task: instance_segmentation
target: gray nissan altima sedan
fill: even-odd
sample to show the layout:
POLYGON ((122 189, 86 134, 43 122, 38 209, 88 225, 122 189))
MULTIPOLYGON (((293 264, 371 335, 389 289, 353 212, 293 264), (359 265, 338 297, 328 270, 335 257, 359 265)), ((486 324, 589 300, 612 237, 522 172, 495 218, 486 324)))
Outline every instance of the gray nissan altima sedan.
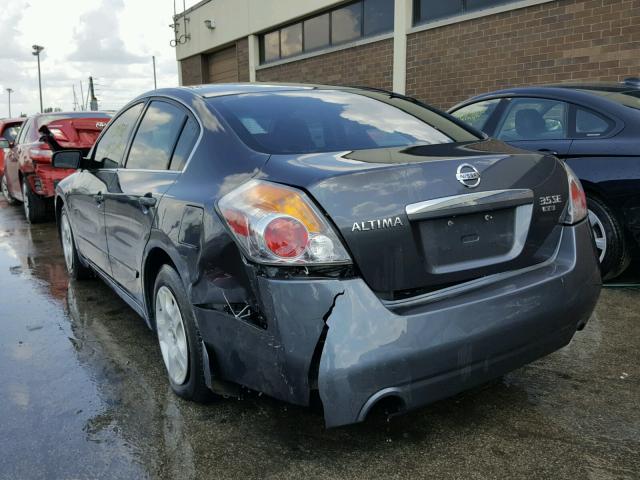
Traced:
POLYGON ((56 187, 56 212, 68 272, 77 280, 95 274, 112 287, 156 332, 171 388, 183 398, 204 402, 214 393, 232 394, 240 385, 301 406, 319 398, 329 428, 362 421, 379 402, 403 412, 451 395, 498 376, 563 347, 588 322, 600 292, 600 277, 583 188, 571 169, 551 155, 520 150, 486 137, 451 117, 404 96, 376 90, 310 85, 233 84, 157 90, 134 99, 110 122, 87 157, 68 151, 54 154, 54 166, 78 169, 56 187))

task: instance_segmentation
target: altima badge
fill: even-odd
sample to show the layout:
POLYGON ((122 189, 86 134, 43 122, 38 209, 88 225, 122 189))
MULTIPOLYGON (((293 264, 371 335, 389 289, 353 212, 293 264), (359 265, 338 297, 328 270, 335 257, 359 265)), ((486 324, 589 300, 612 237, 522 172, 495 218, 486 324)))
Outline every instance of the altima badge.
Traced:
POLYGON ((465 186, 469 188, 474 188, 479 185, 481 180, 481 176, 478 170, 474 166, 465 163, 460 165, 457 170, 456 179, 465 186))
POLYGON ((352 232, 359 231, 368 231, 373 230, 393 228, 394 227, 403 226, 403 223, 400 217, 396 217, 394 218, 390 218, 371 220, 360 222, 354 222, 352 228, 352 232))

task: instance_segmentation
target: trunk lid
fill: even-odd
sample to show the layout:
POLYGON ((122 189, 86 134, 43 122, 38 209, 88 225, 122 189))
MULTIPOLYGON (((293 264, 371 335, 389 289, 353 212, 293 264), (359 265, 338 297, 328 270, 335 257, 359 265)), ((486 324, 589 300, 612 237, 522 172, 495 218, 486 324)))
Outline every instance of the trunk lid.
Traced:
POLYGON ((559 220, 565 209, 568 189, 565 171, 554 157, 522 151, 493 140, 465 144, 449 144, 334 153, 272 156, 264 168, 268 179, 305 189, 319 204, 335 224, 365 281, 382 298, 392 300, 411 296, 488 275, 541 263, 552 256, 560 239, 559 220))
POLYGON ((46 125, 40 127, 40 132, 46 135, 48 129, 48 142, 54 151, 61 149, 78 149, 88 151, 94 144, 102 130, 110 119, 103 117, 88 118, 70 118, 54 120, 46 125))

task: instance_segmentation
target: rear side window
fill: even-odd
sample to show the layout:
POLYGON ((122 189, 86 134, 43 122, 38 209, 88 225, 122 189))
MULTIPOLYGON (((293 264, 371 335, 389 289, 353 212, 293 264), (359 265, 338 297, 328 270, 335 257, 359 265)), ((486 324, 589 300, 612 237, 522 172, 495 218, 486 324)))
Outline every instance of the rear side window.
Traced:
POLYGON ((564 102, 550 99, 528 98, 515 98, 510 101, 496 134, 497 138, 504 141, 513 141, 563 139, 567 138, 567 117, 568 105, 564 102))
MULTIPOLYGON (((362 94, 330 90, 317 90, 233 95, 214 98, 209 101, 230 124, 243 141, 255 150, 276 154, 325 152, 390 147, 452 143, 453 139, 432 125, 400 108, 362 94)), ((437 115, 439 121, 454 124, 441 115, 437 115)), ((433 116, 433 112, 420 108, 418 109, 433 116)))
POLYGON ((452 113, 454 117, 481 131, 483 131, 486 124, 500 102, 502 99, 492 99, 468 105, 452 113))
POLYGON ((135 169, 162 170, 167 169, 179 134, 185 119, 186 115, 180 108, 166 102, 158 101, 153 101, 147 109, 135 135, 128 157, 126 169, 135 169))
POLYGON ((198 138, 200 132, 200 128, 196 121, 189 117, 184 126, 172 157, 170 165, 170 170, 182 170, 198 138))
POLYGON ((612 122, 598 114, 582 108, 576 108, 576 133, 578 136, 593 137, 599 137, 609 132, 613 126, 613 122, 612 122))
POLYGON ((6 140, 10 142, 14 142, 20 130, 20 124, 13 124, 4 129, 2 133, 2 135, 6 140))
POLYGON ((127 110, 110 123, 95 148, 93 157, 95 161, 103 163, 103 168, 117 168, 121 164, 130 134, 141 112, 144 105, 143 103, 138 103, 127 110))

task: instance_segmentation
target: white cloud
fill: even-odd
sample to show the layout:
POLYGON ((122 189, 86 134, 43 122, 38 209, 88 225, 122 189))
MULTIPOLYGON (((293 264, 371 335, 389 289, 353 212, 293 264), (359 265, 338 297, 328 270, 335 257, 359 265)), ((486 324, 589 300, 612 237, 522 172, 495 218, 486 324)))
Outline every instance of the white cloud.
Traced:
POLYGON ((175 50, 168 45, 173 33, 168 26, 172 21, 173 0, 148 1, 142 0, 99 0, 95 2, 81 2, 70 0, 57 0, 53 9, 50 0, 15 0, 0 10, 0 118, 8 114, 6 87, 12 88, 12 114, 36 113, 39 109, 36 57, 31 54, 31 45, 38 44, 45 46, 41 60, 44 105, 69 110, 73 108, 73 84, 80 100, 79 82, 83 82, 84 95, 87 95, 87 80, 90 74, 95 78, 97 95, 101 108, 117 109, 137 95, 153 88, 152 54, 156 56, 158 87, 175 86, 178 82, 175 50))

